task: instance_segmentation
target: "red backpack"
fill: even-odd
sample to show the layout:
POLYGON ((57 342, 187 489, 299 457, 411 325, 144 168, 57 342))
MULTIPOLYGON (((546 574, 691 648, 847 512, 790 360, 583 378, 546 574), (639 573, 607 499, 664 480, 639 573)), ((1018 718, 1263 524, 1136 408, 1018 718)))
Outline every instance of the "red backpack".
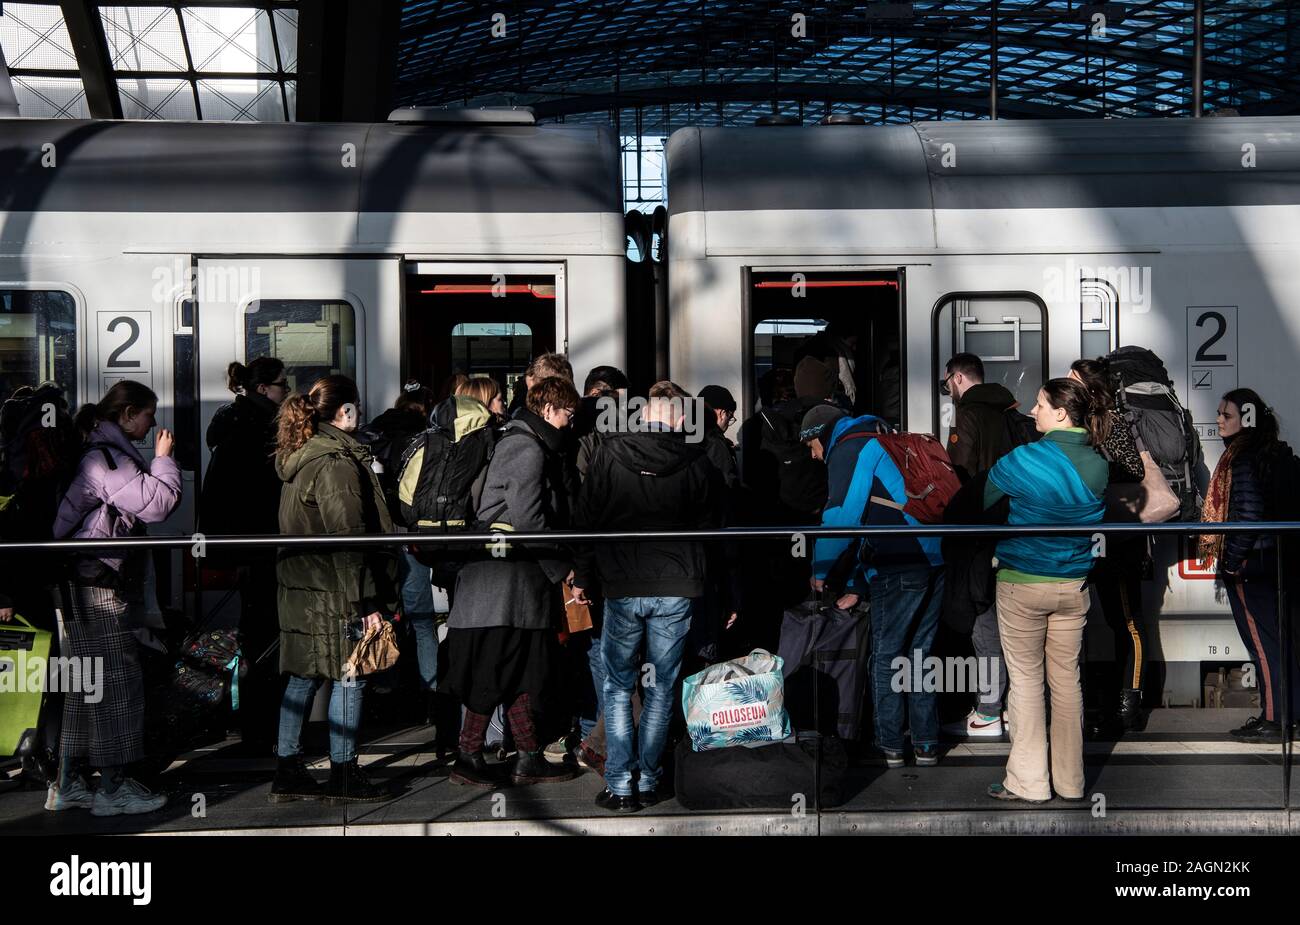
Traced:
POLYGON ((943 522, 943 511, 961 486, 947 453, 937 439, 929 434, 907 433, 856 433, 840 438, 844 440, 873 438, 877 440, 902 474, 907 501, 901 504, 890 498, 872 496, 869 501, 902 511, 922 524, 939 524, 943 522))

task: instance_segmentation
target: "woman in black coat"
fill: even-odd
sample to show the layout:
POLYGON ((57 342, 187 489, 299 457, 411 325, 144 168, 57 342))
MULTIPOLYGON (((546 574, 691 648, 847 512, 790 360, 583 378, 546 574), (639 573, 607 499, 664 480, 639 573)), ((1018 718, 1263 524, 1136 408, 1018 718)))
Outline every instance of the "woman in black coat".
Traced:
MULTIPOLYGON (((1222 396, 1216 420, 1226 448, 1212 476, 1203 511, 1204 522, 1267 521, 1293 518, 1294 512, 1288 499, 1293 492, 1296 467, 1293 450, 1279 438, 1279 425, 1273 409, 1252 389, 1235 389, 1222 396)), ((1272 533, 1235 533, 1228 535, 1202 535, 1201 550, 1207 566, 1217 564, 1218 577, 1223 583, 1240 635, 1257 667, 1263 712, 1232 732, 1233 736, 1255 742, 1280 743, 1283 737, 1281 673, 1284 654, 1280 645, 1277 591, 1278 550, 1272 533)), ((1300 711, 1300 670, 1293 644, 1285 656, 1290 662, 1290 717, 1293 730, 1300 711)))
MULTIPOLYGON (((218 409, 207 429, 206 442, 212 454, 203 479, 200 506, 199 531, 205 535, 270 535, 279 533, 278 516, 281 482, 274 468, 277 413, 289 390, 283 362, 273 357, 258 357, 246 365, 233 361, 227 369, 228 388, 236 395, 234 401, 218 409)), ((274 658, 259 660, 278 638, 277 595, 274 549, 252 549, 212 552, 203 564, 219 568, 237 568, 241 605, 239 626, 243 653, 252 670, 241 688, 240 728, 247 747, 264 754, 274 742, 278 708, 274 658)))

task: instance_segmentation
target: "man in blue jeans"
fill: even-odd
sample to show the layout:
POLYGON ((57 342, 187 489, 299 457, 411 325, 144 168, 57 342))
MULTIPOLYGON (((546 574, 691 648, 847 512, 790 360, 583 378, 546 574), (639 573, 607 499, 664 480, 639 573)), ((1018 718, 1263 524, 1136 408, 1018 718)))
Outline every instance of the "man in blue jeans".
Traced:
MULTIPOLYGON (((705 592, 705 551, 700 542, 652 541, 587 545, 575 551, 574 594, 585 601, 587 589, 599 586, 605 599, 601 649, 605 670, 603 701, 607 743, 604 789, 596 804, 613 812, 634 812, 661 799, 662 754, 675 701, 674 692, 695 599, 705 592), (639 727, 632 720, 632 694, 641 683, 643 703, 639 727)), ((593 455, 574 510, 575 527, 587 531, 653 531, 709 528, 720 522, 718 477, 704 450, 702 409, 690 405, 696 401, 676 384, 665 381, 652 385, 642 419, 623 432, 604 434, 593 455)))
MULTIPOLYGON (((864 589, 870 594, 872 643, 871 666, 875 744, 891 768, 904 765, 904 719, 908 721, 916 764, 922 766, 938 764, 938 728, 936 692, 916 689, 915 680, 931 653, 943 594, 943 572, 939 537, 887 537, 873 540, 823 539, 815 543, 812 587, 822 592, 829 576, 847 576, 837 606, 846 609, 856 606, 864 589), (901 656, 908 670, 899 673, 895 663, 901 656)), ((888 430, 881 420, 870 415, 852 418, 830 405, 818 405, 806 412, 799 435, 814 457, 827 463, 829 492, 822 518, 822 526, 853 526, 918 525, 918 521, 901 509, 908 500, 901 471, 875 437, 888 430)))

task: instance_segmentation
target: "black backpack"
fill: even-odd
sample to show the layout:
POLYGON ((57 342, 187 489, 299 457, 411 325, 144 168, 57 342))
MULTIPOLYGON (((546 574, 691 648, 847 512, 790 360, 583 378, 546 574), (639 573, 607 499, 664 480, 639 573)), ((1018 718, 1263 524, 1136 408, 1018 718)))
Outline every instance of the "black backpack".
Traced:
POLYGON ((52 384, 9 398, 0 409, 0 537, 7 541, 42 541, 52 539, 53 524, 61 496, 76 473, 83 449, 83 440, 68 412, 61 388, 52 384))
POLYGON ((1185 523, 1199 520, 1203 501, 1197 480, 1197 473, 1202 464, 1202 448, 1190 413, 1180 404, 1165 366, 1156 354, 1145 348, 1126 345, 1107 355, 1119 415, 1128 424, 1139 448, 1149 452, 1180 501, 1180 509, 1176 519, 1185 523))
POLYGON ((781 504, 791 510, 806 514, 820 513, 827 499, 827 474, 825 466, 813 458, 809 449, 799 438, 803 406, 794 405, 794 411, 783 405, 761 410, 758 414, 762 422, 760 452, 775 462, 777 495, 781 504))
MULTIPOLYGON (((403 453, 397 485, 397 496, 401 516, 410 530, 420 533, 452 533, 471 532, 476 524, 473 488, 492 456, 496 440, 490 412, 478 401, 468 396, 454 396, 441 402, 430 415, 430 427, 413 439, 403 453)), ((440 551, 426 545, 417 548, 421 554, 435 554, 440 551)))
POLYGON ((1020 446, 1035 442, 1041 435, 1037 430, 1036 421, 1031 417, 1021 413, 1013 408, 1009 408, 1004 411, 1004 420, 1006 431, 1006 453, 1020 446))

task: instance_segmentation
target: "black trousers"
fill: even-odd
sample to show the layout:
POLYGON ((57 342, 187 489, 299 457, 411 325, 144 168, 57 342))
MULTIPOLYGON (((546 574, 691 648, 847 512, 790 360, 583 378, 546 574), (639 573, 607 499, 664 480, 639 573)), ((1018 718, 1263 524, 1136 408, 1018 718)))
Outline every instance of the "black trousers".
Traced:
POLYGON ((1107 554, 1091 573, 1090 582, 1096 591, 1104 617, 1113 634, 1116 662, 1120 669, 1121 689, 1141 690, 1145 676, 1146 632, 1142 616, 1141 583, 1142 563, 1146 553, 1146 536, 1134 538, 1107 535, 1107 554))
MULTIPOLYGON (((1277 589, 1277 557, 1274 550, 1270 549, 1250 555, 1239 577, 1221 576, 1238 630, 1258 668, 1257 674, 1264 719, 1279 722, 1282 717, 1282 669, 1284 654, 1281 647, 1277 589)), ((1290 663, 1288 680, 1291 722, 1300 719, 1300 662, 1296 656, 1296 642, 1293 631, 1286 657, 1290 663)), ((1295 598, 1295 591, 1288 587, 1288 598, 1295 598)), ((1297 602, 1292 599, 1289 604, 1294 607, 1297 602)))

